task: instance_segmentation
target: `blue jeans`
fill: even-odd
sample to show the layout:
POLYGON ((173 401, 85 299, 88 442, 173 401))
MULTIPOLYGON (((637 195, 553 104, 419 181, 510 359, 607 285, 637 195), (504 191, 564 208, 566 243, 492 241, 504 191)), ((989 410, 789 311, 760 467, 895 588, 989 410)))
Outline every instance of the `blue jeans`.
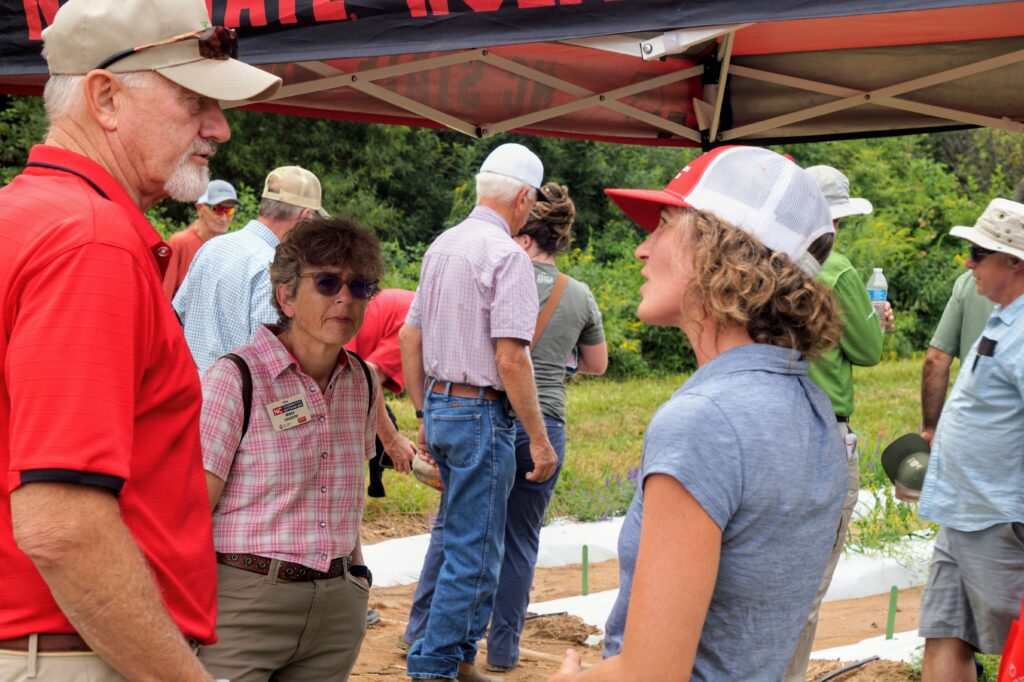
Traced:
POLYGON ((515 474, 514 425, 498 401, 464 398, 433 393, 428 386, 424 422, 430 451, 439 467, 445 491, 442 508, 444 521, 440 533, 440 566, 424 629, 410 648, 407 659, 407 671, 411 678, 456 678, 459 662, 474 662, 477 652, 476 641, 482 637, 491 614, 503 553, 506 504, 515 474))
MULTIPOLYGON (((539 536, 546 510, 552 496, 563 463, 566 443, 564 421, 544 416, 547 434, 558 457, 556 473, 547 481, 536 483, 526 480, 525 476, 533 467, 529 449, 529 440, 521 424, 517 420, 515 442, 516 472, 511 494, 508 499, 504 554, 488 640, 488 664, 511 666, 518 662, 520 637, 525 620, 539 544, 539 536)), ((423 636, 427 626, 427 621, 444 552, 445 502, 443 492, 442 499, 415 594, 404 639, 410 643, 423 636)))

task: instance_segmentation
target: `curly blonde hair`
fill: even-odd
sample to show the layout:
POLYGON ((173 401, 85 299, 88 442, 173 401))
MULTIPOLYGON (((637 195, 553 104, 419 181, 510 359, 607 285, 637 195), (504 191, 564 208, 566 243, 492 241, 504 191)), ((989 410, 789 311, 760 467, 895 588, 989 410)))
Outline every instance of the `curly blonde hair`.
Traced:
POLYGON ((693 209, 681 209, 675 222, 678 227, 692 226, 694 231, 693 260, 694 276, 681 295, 703 313, 701 319, 711 319, 720 329, 732 323, 743 326, 755 342, 793 349, 813 360, 838 343, 842 326, 838 302, 831 290, 799 269, 786 254, 772 251, 746 232, 709 213, 693 209))

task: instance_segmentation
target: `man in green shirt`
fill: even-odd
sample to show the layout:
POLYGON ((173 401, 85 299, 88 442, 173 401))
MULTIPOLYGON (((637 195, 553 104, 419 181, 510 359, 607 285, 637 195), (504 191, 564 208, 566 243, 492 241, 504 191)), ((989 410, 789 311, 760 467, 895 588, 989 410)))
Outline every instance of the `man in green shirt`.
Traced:
POLYGON ((994 307, 994 303, 977 292, 972 272, 968 269, 956 281, 949 299, 932 338, 923 363, 921 386, 922 427, 921 436, 930 444, 944 403, 949 384, 951 367, 954 357, 959 357, 961 363, 980 334, 994 307))
MULTIPOLYGON (((837 429, 847 448, 849 482, 836 542, 811 609, 785 676, 786 682, 803 682, 812 648, 820 607, 841 554, 848 526, 859 492, 858 461, 849 422, 854 406, 853 366, 873 366, 881 360, 883 337, 880 322, 868 296, 864 283, 851 263, 845 256, 833 250, 816 278, 833 290, 840 304, 844 326, 838 346, 810 364, 809 375, 831 400, 837 421, 837 429)), ((850 197, 849 182, 844 174, 832 167, 821 165, 806 169, 817 181, 829 206, 834 225, 837 229, 841 219, 849 216, 870 214, 873 209, 868 199, 850 197)))

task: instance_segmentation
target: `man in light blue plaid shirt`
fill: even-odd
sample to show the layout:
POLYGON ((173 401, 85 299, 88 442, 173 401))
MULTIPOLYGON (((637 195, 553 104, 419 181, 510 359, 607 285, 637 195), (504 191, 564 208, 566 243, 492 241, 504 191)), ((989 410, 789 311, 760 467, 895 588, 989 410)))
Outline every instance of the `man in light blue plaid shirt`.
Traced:
POLYGON ((298 166, 286 166, 275 169, 267 176, 257 217, 240 230, 209 241, 198 251, 185 279, 173 300, 173 306, 181 319, 189 348, 201 375, 221 356, 250 342, 259 325, 277 322, 278 316, 271 303, 272 293, 268 268, 280 239, 298 222, 314 212, 326 215, 322 207, 320 182, 314 174, 298 166))

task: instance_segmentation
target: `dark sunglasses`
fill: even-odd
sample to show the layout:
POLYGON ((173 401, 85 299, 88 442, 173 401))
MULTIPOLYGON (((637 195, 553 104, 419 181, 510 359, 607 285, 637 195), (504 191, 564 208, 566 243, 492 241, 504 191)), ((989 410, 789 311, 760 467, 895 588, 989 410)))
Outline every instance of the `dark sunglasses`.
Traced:
POLYGON ((201 29, 169 38, 120 51, 109 56, 98 65, 95 69, 105 69, 120 60, 138 52, 148 49, 194 39, 198 41, 199 45, 200 56, 206 59, 223 60, 237 58, 238 52, 237 34, 234 29, 221 26, 216 26, 205 29, 201 29))
POLYGON ((318 272, 314 273, 303 274, 299 277, 311 277, 318 293, 326 297, 332 297, 338 294, 343 285, 347 285, 352 296, 359 299, 367 300, 373 297, 378 291, 379 281, 365 278, 354 278, 346 282, 339 274, 328 272, 318 272))
POLYGON ((995 252, 995 251, 978 246, 972 243, 969 247, 969 253, 970 259, 976 263, 980 262, 987 256, 995 252))

